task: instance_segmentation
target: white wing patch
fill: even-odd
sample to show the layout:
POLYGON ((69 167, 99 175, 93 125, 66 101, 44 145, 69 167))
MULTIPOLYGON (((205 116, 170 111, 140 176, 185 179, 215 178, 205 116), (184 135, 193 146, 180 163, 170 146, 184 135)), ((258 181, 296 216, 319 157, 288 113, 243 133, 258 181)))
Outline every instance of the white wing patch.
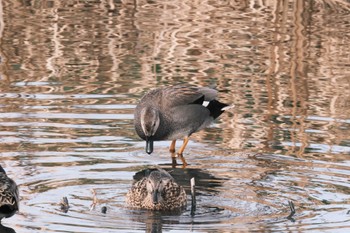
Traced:
POLYGON ((203 104, 201 104, 205 107, 207 107, 209 105, 209 101, 203 101, 203 104))

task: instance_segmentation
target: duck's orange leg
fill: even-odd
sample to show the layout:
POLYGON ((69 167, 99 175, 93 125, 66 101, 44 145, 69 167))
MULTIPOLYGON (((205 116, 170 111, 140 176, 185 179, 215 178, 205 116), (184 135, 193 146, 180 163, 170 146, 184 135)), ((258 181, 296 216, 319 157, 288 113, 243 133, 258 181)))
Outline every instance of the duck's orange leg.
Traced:
POLYGON ((172 140, 172 142, 169 148, 169 150, 172 154, 175 153, 175 148, 176 140, 172 140))
POLYGON ((186 136, 183 141, 183 143, 179 150, 177 154, 180 158, 182 160, 183 166, 184 167, 186 167, 188 165, 184 157, 183 158, 183 153, 189 141, 189 137, 187 136, 186 136))
POLYGON ((172 163, 172 167, 175 168, 176 168, 177 163, 176 159, 175 148, 176 140, 172 140, 172 142, 169 148, 170 154, 171 152, 172 163))

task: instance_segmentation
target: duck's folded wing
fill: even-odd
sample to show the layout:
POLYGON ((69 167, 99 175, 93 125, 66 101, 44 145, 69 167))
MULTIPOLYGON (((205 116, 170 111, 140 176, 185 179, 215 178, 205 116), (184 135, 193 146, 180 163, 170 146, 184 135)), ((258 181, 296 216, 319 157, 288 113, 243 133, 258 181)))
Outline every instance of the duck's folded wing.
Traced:
POLYGON ((210 101, 216 98, 217 94, 217 91, 213 89, 205 87, 186 86, 182 85, 178 85, 178 86, 169 87, 163 89, 163 94, 162 92, 163 97, 163 101, 164 105, 170 107, 182 105, 193 104, 203 104, 204 101, 210 101))

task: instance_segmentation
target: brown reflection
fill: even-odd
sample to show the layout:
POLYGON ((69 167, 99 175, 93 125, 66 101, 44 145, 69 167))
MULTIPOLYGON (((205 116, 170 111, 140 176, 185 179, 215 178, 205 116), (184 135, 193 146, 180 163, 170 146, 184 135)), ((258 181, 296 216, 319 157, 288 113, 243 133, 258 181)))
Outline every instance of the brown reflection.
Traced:
POLYGON ((111 1, 102 1, 98 4, 85 2, 53 1, 38 1, 34 3, 29 1, 25 4, 18 2, 13 4, 5 3, 4 8, 5 13, 2 46, 3 59, 7 62, 1 66, 3 71, 5 67, 10 67, 4 75, 12 77, 7 80, 12 85, 11 92, 23 89, 14 86, 18 81, 26 83, 34 82, 55 82, 59 85, 28 85, 28 91, 44 93, 75 93, 79 92, 90 93, 94 92, 103 93, 124 93, 130 89, 120 88, 124 80, 128 85, 130 75, 135 78, 135 67, 139 66, 139 62, 134 51, 138 34, 133 22, 136 8, 130 4, 115 3, 111 1), (103 90, 93 82, 107 84, 103 90), (32 23, 26 25, 25 20, 32 23))
POLYGON ((307 67, 304 66, 304 62, 306 60, 304 52, 308 50, 307 45, 308 44, 304 35, 304 32, 310 24, 309 16, 308 7, 305 7, 304 1, 296 1, 294 7, 294 21, 295 29, 293 30, 293 34, 295 39, 292 44, 291 55, 291 72, 290 70, 291 77, 291 81, 292 111, 292 117, 291 121, 293 122, 292 128, 294 131, 291 135, 291 139, 294 144, 300 141, 301 145, 299 151, 294 151, 299 149, 292 146, 291 149, 286 153, 291 154, 295 153, 299 156, 302 155, 307 145, 307 134, 305 134, 307 114, 308 88, 306 80, 307 78, 307 67), (300 135, 298 138, 298 134, 300 135))
MULTIPOLYGON (((266 1, 262 2, 242 1, 209 1, 195 2, 187 0, 178 2, 150 1, 112 1, 108 0, 92 1, 3 1, 1 7, 3 13, 1 27, 0 55, 1 93, 13 94, 30 93, 34 98, 23 97, 11 98, 7 95, 1 98, 2 112, 32 113, 41 111, 71 113, 81 112, 85 113, 132 114, 132 109, 109 110, 75 109, 73 105, 96 105, 135 104, 145 91, 157 86, 179 83, 188 83, 206 86, 216 86, 221 92, 219 97, 236 105, 235 111, 224 115, 217 126, 197 134, 197 140, 213 142, 234 149, 254 149, 260 151, 271 151, 282 150, 286 153, 301 155, 309 152, 312 144, 323 144, 330 147, 344 143, 347 133, 339 128, 342 123, 335 123, 350 116, 348 104, 349 97, 347 33, 349 4, 345 1, 337 1, 331 5, 328 1, 266 1), (112 95, 107 98, 92 98, 76 99, 72 95, 112 95), (40 94, 62 95, 59 99, 38 98, 40 94), (330 117, 330 121, 309 120, 313 116, 330 117), (327 132, 324 134, 306 132, 311 129, 327 132), (332 12, 337 12, 336 17, 332 17, 332 12)), ((131 126, 119 130, 117 134, 136 139, 131 126)), ((115 135, 116 131, 110 130, 104 135, 115 135)), ((70 122, 65 118, 62 123, 70 122)), ((76 120, 83 124, 85 120, 76 120)), ((122 123, 131 124, 130 120, 122 123)))

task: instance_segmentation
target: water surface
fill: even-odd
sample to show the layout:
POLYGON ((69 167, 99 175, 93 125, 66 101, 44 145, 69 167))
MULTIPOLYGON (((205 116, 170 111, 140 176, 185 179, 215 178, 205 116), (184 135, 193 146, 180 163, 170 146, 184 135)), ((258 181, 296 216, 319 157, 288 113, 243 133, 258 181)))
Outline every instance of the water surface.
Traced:
POLYGON ((272 1, 200 1, 88 1, 0 1, 0 22, 0 148, 1 164, 20 186, 21 198, 20 212, 12 218, 3 220, 2 224, 18 233, 41 232, 223 232, 248 231, 348 232, 350 228, 350 161, 350 124, 349 13, 350 5, 345 1, 286 1, 279 3, 272 1), (211 127, 193 135, 185 153, 189 166, 184 169, 180 165, 173 168, 168 150, 169 142, 155 142, 155 152, 150 156, 144 152, 145 143, 137 137, 133 127, 133 110, 144 93, 152 88, 180 83, 217 87, 221 101, 235 104, 235 108, 221 117, 211 127), (197 187, 197 210, 192 217, 190 204, 182 213, 169 214, 128 209, 123 202, 136 172, 154 165, 172 172, 175 179, 184 186, 190 202, 189 179, 195 176, 197 187), (67 213, 61 211, 59 203, 65 195, 71 206, 67 213), (288 201, 292 201, 297 210, 291 219, 288 201), (98 201, 95 208, 91 208, 94 198, 93 191, 98 201), (101 207, 107 207, 107 213, 101 213, 101 207))

